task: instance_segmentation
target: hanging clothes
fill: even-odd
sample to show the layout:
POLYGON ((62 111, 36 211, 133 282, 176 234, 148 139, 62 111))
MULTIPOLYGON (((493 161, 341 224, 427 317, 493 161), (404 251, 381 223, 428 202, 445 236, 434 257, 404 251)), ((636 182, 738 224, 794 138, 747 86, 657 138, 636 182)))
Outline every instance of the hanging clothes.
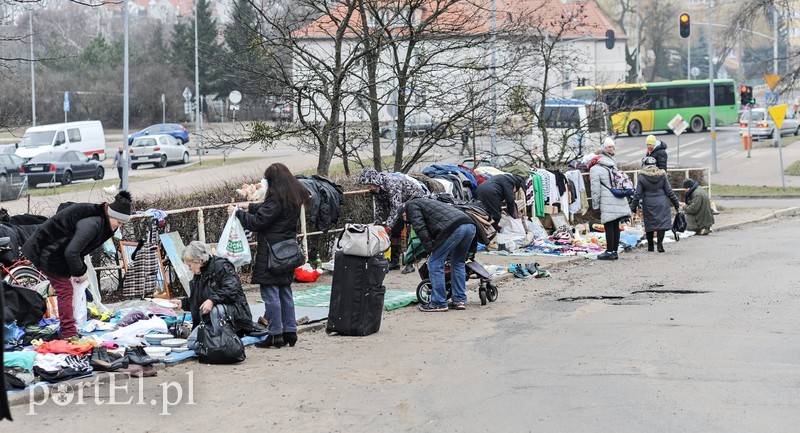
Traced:
POLYGON ((578 170, 571 170, 565 173, 566 178, 575 186, 575 199, 570 201, 569 207, 569 213, 573 215, 583 211, 587 207, 588 203, 586 196, 586 189, 582 173, 578 170))
POLYGON ((534 215, 538 217, 545 217, 544 205, 545 207, 545 195, 543 185, 543 177, 539 174, 532 174, 534 194, 534 215))
POLYGON ((148 237, 140 241, 139 245, 131 256, 131 260, 128 264, 123 284, 123 296, 127 298, 136 298, 140 299, 152 296, 158 291, 160 291, 159 277, 160 273, 160 259, 158 256, 158 246, 159 238, 155 218, 151 222, 148 237))

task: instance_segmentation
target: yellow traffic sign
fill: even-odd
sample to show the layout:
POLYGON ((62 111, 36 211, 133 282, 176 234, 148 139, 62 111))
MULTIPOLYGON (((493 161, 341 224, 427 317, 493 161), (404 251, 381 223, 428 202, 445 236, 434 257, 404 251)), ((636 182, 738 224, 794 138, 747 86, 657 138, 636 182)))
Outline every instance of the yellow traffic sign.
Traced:
POLYGON ((768 108, 768 111, 774 122, 778 131, 782 128, 782 122, 784 121, 788 106, 787 104, 783 104, 768 108))
POLYGON ((764 78, 766 83, 771 91, 774 91, 775 88, 781 79, 781 75, 766 75, 765 73, 764 78))

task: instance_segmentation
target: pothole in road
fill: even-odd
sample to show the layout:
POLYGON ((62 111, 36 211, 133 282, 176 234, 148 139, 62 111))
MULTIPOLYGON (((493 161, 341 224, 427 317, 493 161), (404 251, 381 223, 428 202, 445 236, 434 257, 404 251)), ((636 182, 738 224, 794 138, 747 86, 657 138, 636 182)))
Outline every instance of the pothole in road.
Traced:
MULTIPOLYGON (((631 295, 643 294, 666 295, 674 294, 675 295, 686 295, 708 293, 708 291, 702 290, 680 289, 662 289, 650 288, 631 292, 631 295)), ((629 298, 625 296, 597 295, 591 295, 587 296, 583 296, 565 297, 557 299, 557 301, 566 302, 571 302, 591 300, 598 300, 605 301, 605 300, 616 301, 625 300, 629 298)), ((653 287, 663 287, 663 285, 654 285, 653 287)))

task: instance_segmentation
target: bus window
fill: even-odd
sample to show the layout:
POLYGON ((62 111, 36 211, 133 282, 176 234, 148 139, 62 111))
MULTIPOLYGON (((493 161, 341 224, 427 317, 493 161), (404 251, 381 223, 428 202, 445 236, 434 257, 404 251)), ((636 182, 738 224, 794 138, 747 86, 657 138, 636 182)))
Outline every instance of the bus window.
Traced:
POLYGON ((719 85, 715 85, 715 105, 735 105, 735 97, 730 86, 719 85))
POLYGON ((708 87, 698 86, 687 88, 687 107, 700 107, 709 105, 708 87))
POLYGON ((587 112, 588 133, 601 133, 605 134, 607 132, 606 121, 608 114, 602 105, 593 104, 586 106, 587 112))
POLYGON ((546 126, 550 128, 560 129, 567 128, 573 129, 577 128, 580 123, 578 108, 574 107, 545 106, 545 110, 544 115, 546 126))
POLYGON ((670 88, 666 90, 669 102, 669 108, 680 108, 686 106, 687 93, 687 89, 683 88, 670 88))
POLYGON ((647 108, 652 109, 663 109, 668 108, 668 104, 666 91, 662 90, 650 90, 648 93, 650 100, 647 108))

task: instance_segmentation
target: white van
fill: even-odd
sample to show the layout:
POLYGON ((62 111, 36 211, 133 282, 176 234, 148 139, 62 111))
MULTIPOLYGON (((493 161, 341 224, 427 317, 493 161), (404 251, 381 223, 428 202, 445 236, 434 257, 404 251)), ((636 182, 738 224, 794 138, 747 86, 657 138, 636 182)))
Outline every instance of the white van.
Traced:
MULTIPOLYGON (((604 140, 609 134, 610 118, 607 106, 600 102, 591 102, 569 99, 550 99, 545 101, 544 118, 548 140, 548 152, 549 160, 555 162, 567 162, 598 149, 604 140)), ((534 122, 532 133, 533 154, 543 159, 543 134, 534 122)))
POLYGON ((26 160, 41 153, 54 150, 76 150, 93 159, 100 161, 105 160, 106 143, 102 125, 100 121, 82 121, 56 124, 35 126, 27 129, 21 141, 17 146, 16 155, 26 160))

